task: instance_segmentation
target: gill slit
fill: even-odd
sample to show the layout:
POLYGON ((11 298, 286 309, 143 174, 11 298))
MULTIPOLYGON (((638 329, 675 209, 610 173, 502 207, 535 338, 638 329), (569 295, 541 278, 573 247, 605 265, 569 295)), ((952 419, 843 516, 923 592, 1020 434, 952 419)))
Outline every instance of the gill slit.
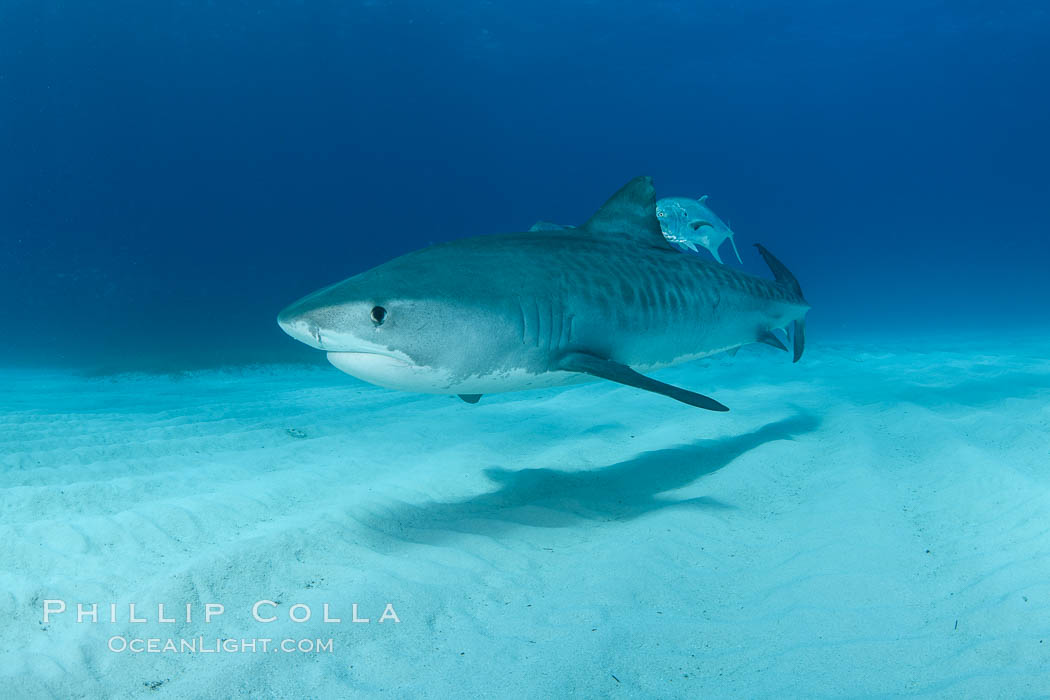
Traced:
POLYGON ((540 318, 540 311, 538 303, 536 299, 532 299, 532 311, 534 319, 535 337, 535 343, 538 348, 540 345, 542 333, 542 328, 540 318))
POLYGON ((519 321, 521 337, 521 343, 525 346, 527 335, 527 323, 524 305, 519 299, 519 312, 520 316, 519 321))

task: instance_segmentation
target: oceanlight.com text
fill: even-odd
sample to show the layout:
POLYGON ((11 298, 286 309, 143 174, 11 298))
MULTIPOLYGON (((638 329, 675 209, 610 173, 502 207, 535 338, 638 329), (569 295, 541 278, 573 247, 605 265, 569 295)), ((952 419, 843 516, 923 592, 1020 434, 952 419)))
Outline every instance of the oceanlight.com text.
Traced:
POLYGON ((333 653, 334 649, 333 639, 300 639, 246 638, 239 639, 229 638, 206 638, 202 636, 186 638, 129 638, 121 636, 109 637, 107 644, 109 651, 116 653, 183 653, 196 654, 227 653, 231 654, 240 653, 333 653))

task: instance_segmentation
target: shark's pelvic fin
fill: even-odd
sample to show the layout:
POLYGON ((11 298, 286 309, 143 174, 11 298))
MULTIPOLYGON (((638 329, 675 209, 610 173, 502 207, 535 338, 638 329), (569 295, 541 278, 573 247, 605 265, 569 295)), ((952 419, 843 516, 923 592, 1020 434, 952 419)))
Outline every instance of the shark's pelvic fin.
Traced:
POLYGON ((663 234, 656 215, 656 201, 652 178, 645 176, 634 178, 625 185, 602 206, 581 228, 585 232, 600 236, 621 236, 645 245, 666 248, 671 247, 663 234))
POLYGON ((481 394, 459 394, 458 396, 465 402, 471 404, 475 404, 479 402, 483 395, 481 394))
POLYGON ((561 358, 557 366, 561 370, 584 373, 611 381, 661 394, 692 406, 714 411, 729 411, 728 407, 709 397, 658 381, 637 372, 625 365, 585 353, 571 353, 561 358))
POLYGON ((767 330, 760 333, 757 342, 763 343, 784 351, 788 351, 788 349, 780 339, 779 337, 769 330, 767 330))

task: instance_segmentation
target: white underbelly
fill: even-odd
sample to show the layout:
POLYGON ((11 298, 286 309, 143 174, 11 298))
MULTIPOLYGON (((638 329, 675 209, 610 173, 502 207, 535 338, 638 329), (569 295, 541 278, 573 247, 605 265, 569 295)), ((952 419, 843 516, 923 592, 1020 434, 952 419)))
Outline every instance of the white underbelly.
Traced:
POLYGON ((371 353, 331 352, 327 355, 330 363, 338 369, 361 380, 390 389, 421 393, 446 394, 490 394, 551 387, 590 381, 592 377, 573 372, 557 371, 534 373, 521 369, 502 370, 459 378, 454 378, 447 370, 419 365, 391 356, 371 353))

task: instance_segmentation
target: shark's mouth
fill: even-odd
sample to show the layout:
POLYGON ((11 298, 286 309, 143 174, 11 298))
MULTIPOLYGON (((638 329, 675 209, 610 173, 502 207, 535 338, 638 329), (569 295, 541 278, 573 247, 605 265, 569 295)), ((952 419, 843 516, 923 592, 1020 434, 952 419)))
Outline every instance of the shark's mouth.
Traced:
POLYGON ((327 356, 331 364, 344 371, 354 374, 349 368, 367 368, 371 367, 380 368, 412 368, 414 365, 405 359, 389 354, 367 351, 329 351, 327 356))
POLYGON ((425 393, 448 393, 449 379, 448 373, 418 364, 407 357, 366 351, 339 351, 326 354, 330 363, 338 369, 361 380, 388 388, 425 393))

